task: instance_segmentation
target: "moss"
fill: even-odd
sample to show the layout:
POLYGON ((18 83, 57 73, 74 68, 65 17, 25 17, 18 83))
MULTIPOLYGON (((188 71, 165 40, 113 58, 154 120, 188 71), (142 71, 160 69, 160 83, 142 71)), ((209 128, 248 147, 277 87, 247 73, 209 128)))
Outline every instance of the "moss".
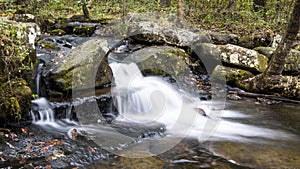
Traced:
POLYGON ((53 42, 51 42, 42 40, 38 42, 40 43, 40 45, 44 48, 46 49, 57 50, 57 51, 60 50, 60 47, 56 46, 57 45, 53 42))
POLYGON ((296 50, 300 51, 300 45, 297 45, 293 48, 296 50))
POLYGON ((51 31, 51 35, 57 36, 61 36, 66 34, 67 33, 63 30, 59 29, 56 29, 51 31))
POLYGON ((26 81, 23 79, 17 78, 19 79, 14 79, 5 83, 0 86, 0 90, 1 96, 0 109, 1 113, 5 112, 2 116, 15 118, 20 120, 22 116, 22 112, 26 109, 27 112, 28 110, 28 105, 27 108, 22 106, 24 106, 30 104, 31 94, 32 94, 31 90, 27 85, 26 81))
POLYGON ((35 29, 33 25, 15 22, 11 21, 6 22, 0 22, 0 77, 0 116, 5 117, 9 120, 12 119, 21 119, 23 113, 27 113, 30 108, 31 90, 33 70, 37 60, 36 59, 35 51, 32 47, 32 44, 28 44, 28 38, 26 32, 31 28, 35 29))
POLYGON ((74 35, 83 37, 87 37, 92 36, 96 28, 94 27, 96 26, 76 26, 78 27, 74 27, 73 32, 74 35))
POLYGON ((266 69, 268 65, 268 60, 264 55, 260 54, 258 54, 258 58, 257 56, 258 60, 259 69, 262 73, 265 69, 266 71, 266 69))

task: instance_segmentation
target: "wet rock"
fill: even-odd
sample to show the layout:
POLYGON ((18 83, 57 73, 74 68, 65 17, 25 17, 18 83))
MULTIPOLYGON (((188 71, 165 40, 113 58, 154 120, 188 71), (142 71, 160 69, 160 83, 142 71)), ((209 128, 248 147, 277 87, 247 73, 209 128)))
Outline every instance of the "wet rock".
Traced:
POLYGON ((300 99, 300 84, 299 77, 278 75, 270 76, 263 77, 263 80, 261 84, 256 81, 261 80, 262 76, 261 75, 257 75, 254 79, 251 79, 250 84, 250 91, 257 92, 271 93, 269 94, 275 93, 279 94, 281 96, 296 99, 300 99))
POLYGON ((214 70, 212 76, 212 78, 223 80, 227 80, 226 81, 228 85, 240 87, 244 89, 249 89, 249 86, 243 83, 244 80, 255 76, 250 72, 245 70, 233 68, 222 66, 217 66, 214 70))
POLYGON ((65 98, 70 97, 72 90, 78 90, 93 89, 96 87, 103 87, 111 82, 112 74, 111 70, 108 64, 107 55, 109 48, 106 40, 100 39, 95 39, 86 42, 79 46, 73 49, 66 53, 60 55, 58 59, 51 65, 46 65, 47 69, 43 71, 44 81, 43 88, 45 88, 45 95, 51 98, 58 98, 56 97, 65 98))
POLYGON ((56 30, 53 30, 49 33, 52 35, 57 36, 61 36, 66 34, 67 33, 63 30, 59 29, 54 29, 56 30))
POLYGON ((74 26, 73 33, 74 35, 83 37, 87 37, 92 36, 96 28, 95 26, 76 26, 75 28, 74 26))
POLYGON ((192 80, 193 76, 188 65, 192 64, 190 60, 189 55, 183 50, 179 48, 167 46, 154 46, 150 47, 144 48, 133 53, 126 58, 137 62, 140 69, 144 74, 169 76, 175 80, 178 85, 184 89, 196 89, 196 87, 192 80))

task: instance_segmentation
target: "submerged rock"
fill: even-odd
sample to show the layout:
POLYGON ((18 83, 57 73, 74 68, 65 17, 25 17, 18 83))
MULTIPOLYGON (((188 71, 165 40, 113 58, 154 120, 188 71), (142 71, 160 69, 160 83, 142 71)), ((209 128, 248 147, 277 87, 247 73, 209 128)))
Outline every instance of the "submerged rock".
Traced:
POLYGON ((42 85, 45 90, 43 94, 51 98, 67 98, 71 96, 72 90, 77 90, 94 89, 98 87, 103 87, 111 83, 112 75, 111 69, 108 64, 107 54, 109 50, 106 40, 100 39, 94 39, 89 41, 88 41, 64 54, 61 54, 60 58, 52 65, 46 65, 48 70, 44 70, 44 79, 42 85))

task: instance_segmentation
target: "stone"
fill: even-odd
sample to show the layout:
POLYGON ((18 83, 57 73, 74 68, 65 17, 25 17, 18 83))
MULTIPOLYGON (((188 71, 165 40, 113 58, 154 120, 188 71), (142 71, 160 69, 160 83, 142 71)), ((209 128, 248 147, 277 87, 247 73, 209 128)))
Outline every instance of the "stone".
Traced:
MULTIPOLYGON (((286 62, 284 66, 284 72, 287 72, 300 73, 300 51, 299 51, 292 49, 291 49, 286 59, 286 62)), ((272 56, 276 49, 277 48, 267 47, 258 47, 253 49, 264 55, 270 59, 271 59, 272 56)))
POLYGON ((106 85, 110 85, 112 78, 112 72, 108 64, 107 54, 109 51, 109 47, 106 40, 102 39, 92 39, 80 45, 73 49, 72 49, 56 60, 55 60, 53 64, 45 65, 47 69, 43 71, 43 79, 42 88, 46 89, 42 94, 50 98, 58 98, 65 99, 71 97, 73 92, 77 90, 79 91, 84 90, 105 87, 106 85))
POLYGON ((268 59, 271 59, 271 57, 276 49, 277 48, 269 47, 265 47, 259 46, 261 47, 257 47, 252 50, 254 50, 261 54, 265 55, 268 59))
POLYGON ((221 45, 232 44, 238 44, 239 40, 237 35, 233 34, 218 33, 216 32, 209 32, 208 34, 211 38, 212 42, 215 44, 221 45))
POLYGON ((175 80, 178 86, 184 89, 192 90, 197 88, 193 82, 193 76, 190 69, 190 66, 192 63, 188 54, 182 49, 174 47, 166 46, 153 46, 151 47, 147 47, 139 50, 129 55, 126 59, 136 62, 142 72, 145 74, 164 76, 168 76, 175 80))
POLYGON ((246 83, 242 82, 245 80, 254 77, 254 75, 250 72, 245 70, 223 66, 220 65, 215 68, 211 77, 214 79, 221 80, 226 80, 226 84, 231 85, 229 86, 234 86, 247 90, 249 90, 249 88, 246 83))
POLYGON ((265 55, 260 54, 254 50, 252 50, 238 46, 230 44, 226 44, 228 45, 220 45, 219 48, 221 51, 220 57, 221 61, 227 64, 246 70, 248 70, 255 73, 260 73, 264 71, 267 68, 268 64, 268 59, 265 55))

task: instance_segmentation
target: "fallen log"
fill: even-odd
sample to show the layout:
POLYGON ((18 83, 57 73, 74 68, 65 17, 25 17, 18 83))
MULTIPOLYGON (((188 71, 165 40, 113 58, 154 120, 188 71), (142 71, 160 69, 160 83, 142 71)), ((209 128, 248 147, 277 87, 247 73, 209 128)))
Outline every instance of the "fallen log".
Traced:
POLYGON ((293 103, 300 104, 300 100, 295 100, 282 97, 276 95, 272 95, 260 94, 247 92, 241 91, 228 91, 228 94, 237 94, 239 96, 245 97, 256 98, 260 97, 261 98, 265 98, 267 99, 279 101, 293 103))

